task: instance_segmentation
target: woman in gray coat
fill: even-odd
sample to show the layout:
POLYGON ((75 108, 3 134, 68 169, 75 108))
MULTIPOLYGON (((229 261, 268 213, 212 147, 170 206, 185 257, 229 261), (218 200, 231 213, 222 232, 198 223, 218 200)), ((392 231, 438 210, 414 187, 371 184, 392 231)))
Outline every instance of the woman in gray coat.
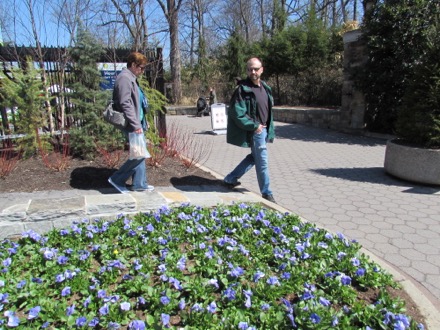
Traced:
MULTIPOLYGON (((143 134, 147 127, 146 118, 146 114, 148 110, 148 104, 147 99, 139 85, 137 79, 144 71, 147 63, 147 58, 142 53, 134 52, 128 56, 127 63, 127 68, 124 68, 121 73, 117 76, 113 92, 113 103, 116 110, 124 113, 127 119, 128 124, 124 131, 127 135, 133 132, 137 134, 143 134)), ((128 193, 129 191, 126 187, 125 183, 131 176, 132 180, 131 190, 136 191, 153 191, 155 188, 147 183, 147 178, 145 158, 139 159, 130 159, 125 162, 118 171, 113 174, 108 180, 110 184, 121 193, 128 193)))

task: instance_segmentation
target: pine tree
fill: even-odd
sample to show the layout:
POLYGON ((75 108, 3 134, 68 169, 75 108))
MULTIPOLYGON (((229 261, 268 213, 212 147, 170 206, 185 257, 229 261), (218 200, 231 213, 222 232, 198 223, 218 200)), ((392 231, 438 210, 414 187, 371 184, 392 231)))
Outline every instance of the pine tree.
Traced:
POLYGON ((102 91, 100 87, 101 77, 96 64, 104 51, 97 40, 85 29, 81 27, 78 30, 77 41, 74 47, 69 51, 73 62, 73 75, 75 83, 70 87, 73 91, 71 97, 74 105, 73 116, 76 122, 76 126, 70 130, 70 138, 71 148, 75 155, 88 159, 93 159, 97 154, 97 144, 107 149, 108 146, 120 146, 123 140, 119 130, 117 130, 103 120, 102 113, 107 103, 111 98, 109 91, 102 91))
MULTIPOLYGON (((0 72, 0 77, 2 81, 2 87, 0 91, 2 98, 2 106, 11 107, 17 107, 17 116, 15 126, 15 133, 24 135, 18 139, 18 144, 23 153, 24 157, 28 157, 36 154, 38 147, 38 132, 43 129, 47 118, 45 116, 45 102, 40 70, 35 68, 31 59, 27 59, 25 67, 12 69, 8 77, 2 72, 0 72)), ((45 139, 45 147, 48 148, 47 139, 45 139)))

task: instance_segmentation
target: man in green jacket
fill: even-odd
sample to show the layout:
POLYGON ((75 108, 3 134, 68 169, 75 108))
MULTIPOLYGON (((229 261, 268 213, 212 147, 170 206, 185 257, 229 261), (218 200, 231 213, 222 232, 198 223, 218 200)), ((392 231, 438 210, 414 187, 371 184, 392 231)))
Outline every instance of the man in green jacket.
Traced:
POLYGON ((275 136, 272 111, 273 104, 273 100, 271 88, 263 81, 260 79, 263 72, 263 68, 261 60, 257 58, 250 58, 247 63, 247 73, 248 77, 246 80, 242 80, 235 90, 230 103, 228 114, 227 137, 227 142, 234 145, 242 147, 251 147, 251 153, 244 158, 224 179, 225 185, 232 188, 240 184, 238 180, 241 177, 255 165, 258 183, 263 198, 275 203, 274 197, 270 188, 270 184, 268 164, 267 141, 272 142, 275 136))

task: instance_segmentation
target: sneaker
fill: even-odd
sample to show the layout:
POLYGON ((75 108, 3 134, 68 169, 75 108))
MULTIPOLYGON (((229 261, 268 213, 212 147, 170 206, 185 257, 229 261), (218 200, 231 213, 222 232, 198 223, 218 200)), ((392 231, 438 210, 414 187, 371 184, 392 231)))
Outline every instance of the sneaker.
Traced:
POLYGON ((276 204, 276 202, 273 196, 274 195, 264 194, 263 193, 262 197, 267 200, 271 202, 276 204))
POLYGON ((150 192, 154 191, 155 187, 151 185, 146 185, 148 186, 144 189, 136 189, 138 190, 130 189, 134 192, 150 192))
POLYGON ((242 184, 240 183, 242 182, 237 181, 236 183, 232 183, 226 182, 224 179, 223 183, 225 186, 231 189, 232 189, 242 184))
POLYGON ((114 183, 110 177, 108 180, 108 181, 114 188, 120 192, 120 193, 125 194, 129 193, 129 190, 122 186, 120 186, 114 183))

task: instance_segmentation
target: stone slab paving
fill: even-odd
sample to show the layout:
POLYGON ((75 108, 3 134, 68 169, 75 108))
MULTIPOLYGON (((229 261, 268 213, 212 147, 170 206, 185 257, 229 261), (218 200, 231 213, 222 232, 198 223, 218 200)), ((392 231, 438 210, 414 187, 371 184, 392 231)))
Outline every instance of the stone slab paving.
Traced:
MULTIPOLYGON (((307 220, 334 232, 339 232, 350 238, 359 241, 366 250, 398 269, 420 286, 436 306, 440 306, 440 187, 429 187, 396 179, 387 175, 383 168, 386 140, 379 138, 351 135, 329 130, 294 124, 276 122, 276 141, 268 146, 271 183, 276 203, 307 220)), ((177 116, 167 118, 168 123, 176 127, 188 129, 196 135, 196 139, 212 148, 212 152, 201 160, 202 165, 223 177, 250 151, 244 148, 235 147, 227 144, 225 135, 212 135, 210 117, 177 116)), ((242 187, 259 194, 255 171, 252 170, 241 179, 242 187)))

